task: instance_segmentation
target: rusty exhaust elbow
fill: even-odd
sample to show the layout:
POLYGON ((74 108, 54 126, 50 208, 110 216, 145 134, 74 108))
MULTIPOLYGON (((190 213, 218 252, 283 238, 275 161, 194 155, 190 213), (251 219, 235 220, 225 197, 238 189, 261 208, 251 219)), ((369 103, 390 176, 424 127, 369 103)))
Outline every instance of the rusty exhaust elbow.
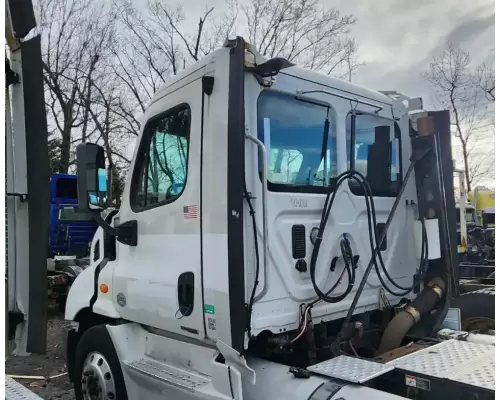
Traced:
POLYGON ((435 278, 429 282, 419 295, 399 313, 391 320, 384 332, 380 342, 379 351, 380 354, 390 351, 400 346, 404 337, 413 326, 419 323, 421 316, 430 312, 439 302, 443 297, 445 290, 445 282, 440 278, 435 278))

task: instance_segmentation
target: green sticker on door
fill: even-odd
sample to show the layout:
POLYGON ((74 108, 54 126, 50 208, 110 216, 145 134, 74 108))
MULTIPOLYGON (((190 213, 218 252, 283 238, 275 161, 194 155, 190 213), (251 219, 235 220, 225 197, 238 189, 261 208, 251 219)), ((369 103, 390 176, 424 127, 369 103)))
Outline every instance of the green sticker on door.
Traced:
POLYGON ((208 314, 215 314, 215 306, 210 304, 204 304, 204 312, 208 314))

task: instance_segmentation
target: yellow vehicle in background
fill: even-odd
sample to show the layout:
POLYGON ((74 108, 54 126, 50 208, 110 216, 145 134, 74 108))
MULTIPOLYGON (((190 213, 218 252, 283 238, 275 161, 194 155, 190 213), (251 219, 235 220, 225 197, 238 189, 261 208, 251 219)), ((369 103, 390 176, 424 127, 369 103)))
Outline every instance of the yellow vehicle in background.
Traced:
POLYGON ((483 188, 475 188, 474 191, 467 193, 465 183, 465 176, 463 170, 455 169, 455 172, 458 176, 459 190, 459 197, 456 205, 457 215, 458 255, 459 259, 459 276, 462 278, 484 278, 490 276, 494 270, 495 248, 494 222, 495 217, 494 200, 494 191, 483 188))
POLYGON ((479 221, 482 226, 486 228, 494 228, 495 222, 495 192, 491 190, 476 188, 471 192, 469 192, 468 197, 469 203, 473 205, 477 213, 479 221))

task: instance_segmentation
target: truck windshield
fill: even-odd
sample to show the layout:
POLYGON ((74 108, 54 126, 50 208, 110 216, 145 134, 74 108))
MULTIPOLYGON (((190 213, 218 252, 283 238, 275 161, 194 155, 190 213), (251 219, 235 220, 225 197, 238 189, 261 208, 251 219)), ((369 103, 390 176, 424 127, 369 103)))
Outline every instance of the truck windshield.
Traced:
POLYGON ((483 213, 483 223, 487 225, 491 225, 495 224, 495 214, 493 213, 483 213))
POLYGON ((331 179, 337 174, 336 163, 336 144, 335 117, 334 110, 329 107, 300 100, 294 96, 272 91, 263 91, 259 97, 258 102, 258 138, 265 144, 268 155, 268 187, 270 191, 322 193, 331 183, 331 179), (323 139, 325 128, 329 132, 324 160, 322 156, 323 139), (329 121, 326 125, 325 118, 329 121))
POLYGON ((57 178, 55 198, 68 198, 77 199, 77 180, 72 178, 73 179, 67 178, 57 178))
POLYGON ((474 211, 470 210, 466 210, 466 223, 474 223, 476 222, 475 213, 474 211))
POLYGON ((92 221, 93 217, 91 213, 87 213, 79 212, 76 211, 76 207, 64 207, 59 210, 59 221, 92 221))

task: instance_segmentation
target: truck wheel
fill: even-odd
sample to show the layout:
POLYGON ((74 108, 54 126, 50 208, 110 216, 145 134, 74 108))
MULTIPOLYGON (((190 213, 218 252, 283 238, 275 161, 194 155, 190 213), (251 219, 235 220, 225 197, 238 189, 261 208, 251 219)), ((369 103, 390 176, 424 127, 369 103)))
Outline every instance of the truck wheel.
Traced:
POLYGON ((87 330, 81 338, 76 348, 74 375, 74 387, 76 400, 108 399, 111 400, 127 400, 128 398, 121 368, 114 346, 105 326, 106 325, 98 325, 87 330))
POLYGON ((480 330, 478 331, 484 332, 495 329, 495 293, 494 288, 488 288, 462 294, 458 297, 452 300, 451 307, 461 309, 462 330, 467 331, 480 330))

